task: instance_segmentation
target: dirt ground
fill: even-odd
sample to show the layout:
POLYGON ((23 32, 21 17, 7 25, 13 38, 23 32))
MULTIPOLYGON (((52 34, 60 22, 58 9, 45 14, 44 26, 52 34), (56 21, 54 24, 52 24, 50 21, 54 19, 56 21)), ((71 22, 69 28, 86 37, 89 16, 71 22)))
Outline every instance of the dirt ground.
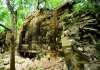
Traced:
MULTIPOLYGON (((15 64, 16 70, 66 70, 66 66, 64 60, 63 59, 59 57, 55 58, 53 58, 50 60, 49 61, 47 56, 45 56, 39 60, 36 59, 32 60, 34 59, 24 58, 16 54, 15 59, 15 64)), ((2 54, 0 54, 0 70, 10 70, 10 54, 6 53, 2 54)))

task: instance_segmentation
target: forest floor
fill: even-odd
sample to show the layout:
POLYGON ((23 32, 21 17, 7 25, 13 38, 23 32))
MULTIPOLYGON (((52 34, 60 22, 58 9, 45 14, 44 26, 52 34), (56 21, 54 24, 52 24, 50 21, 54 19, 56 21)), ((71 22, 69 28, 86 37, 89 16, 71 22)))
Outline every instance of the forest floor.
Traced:
MULTIPOLYGON (((54 58, 53 58, 50 60, 47 59, 49 58, 45 56, 40 59, 40 60, 35 59, 33 60, 34 59, 24 58, 22 57, 17 54, 15 56, 15 64, 16 70, 66 70, 66 66, 64 61, 63 58, 58 57, 54 58)), ((3 53, 5 54, 0 54, 0 70, 10 70, 10 53, 3 53)))

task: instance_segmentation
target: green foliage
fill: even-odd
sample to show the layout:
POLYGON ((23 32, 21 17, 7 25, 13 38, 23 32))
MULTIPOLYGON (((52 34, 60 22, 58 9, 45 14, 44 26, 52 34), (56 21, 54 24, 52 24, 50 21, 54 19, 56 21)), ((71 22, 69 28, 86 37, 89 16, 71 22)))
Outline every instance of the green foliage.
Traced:
MULTIPOLYGON (((4 8, 4 4, 3 6, 1 2, 0 9, 0 24, 2 24, 8 27, 11 25, 10 16, 10 14, 7 8, 5 6, 4 8)), ((0 28, 0 32, 3 32, 5 29, 1 27, 0 28)))
POLYGON ((95 11, 95 6, 93 2, 86 0, 82 0, 82 1, 78 3, 73 6, 73 10, 77 13, 88 11, 96 12, 95 11))
MULTIPOLYGON (((28 14, 30 10, 29 7, 29 3, 31 3, 31 0, 26 0, 28 1, 24 0, 13 0, 15 1, 11 1, 11 5, 14 5, 14 10, 17 10, 17 26, 16 24, 17 29, 21 28, 19 27, 22 26, 24 19, 24 17, 28 14)), ((11 28, 12 24, 11 23, 11 16, 9 11, 6 5, 6 3, 3 3, 3 0, 2 1, 0 0, 0 21, 6 24, 4 25, 9 28, 11 28)), ((1 26, 0 28, 0 32, 4 31, 4 30, 1 26)))
POLYGON ((61 5, 61 3, 64 1, 60 0, 46 0, 47 4, 46 2, 46 7, 50 9, 54 9, 61 5))

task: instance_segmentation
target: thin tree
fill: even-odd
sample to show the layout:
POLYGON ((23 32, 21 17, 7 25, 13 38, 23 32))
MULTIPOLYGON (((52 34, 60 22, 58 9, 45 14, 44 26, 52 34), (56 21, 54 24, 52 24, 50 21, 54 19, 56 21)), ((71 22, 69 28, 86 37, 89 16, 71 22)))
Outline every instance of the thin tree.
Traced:
MULTIPOLYGON (((12 6, 10 2, 12 2, 10 0, 6 0, 7 6, 10 12, 12 22, 12 26, 11 31, 12 29, 12 32, 11 36, 12 34, 11 41, 11 50, 10 63, 10 70, 15 70, 15 53, 16 39, 16 30, 17 16, 17 11, 14 11, 14 3, 12 6)), ((12 1, 13 1, 14 0, 12 0, 12 1)))

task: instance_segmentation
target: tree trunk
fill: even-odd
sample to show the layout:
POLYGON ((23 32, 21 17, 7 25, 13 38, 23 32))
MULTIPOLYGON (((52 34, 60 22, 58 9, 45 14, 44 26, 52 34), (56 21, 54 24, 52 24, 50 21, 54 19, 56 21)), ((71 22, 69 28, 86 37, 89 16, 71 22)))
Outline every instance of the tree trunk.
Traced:
POLYGON ((13 7, 10 3, 10 0, 6 0, 7 6, 11 14, 12 27, 11 31, 12 29, 12 33, 11 36, 12 34, 11 39, 11 43, 10 48, 11 52, 10 59, 10 70, 15 70, 15 54, 16 40, 16 30, 17 16, 17 11, 14 11, 14 5, 13 7))
POLYGON ((12 32, 11 45, 11 50, 10 63, 10 70, 15 70, 15 53, 16 41, 16 29, 17 17, 16 18, 17 13, 10 14, 12 15, 11 18, 12 16, 12 20, 13 26, 12 24, 13 29, 12 27, 13 32, 12 32))

